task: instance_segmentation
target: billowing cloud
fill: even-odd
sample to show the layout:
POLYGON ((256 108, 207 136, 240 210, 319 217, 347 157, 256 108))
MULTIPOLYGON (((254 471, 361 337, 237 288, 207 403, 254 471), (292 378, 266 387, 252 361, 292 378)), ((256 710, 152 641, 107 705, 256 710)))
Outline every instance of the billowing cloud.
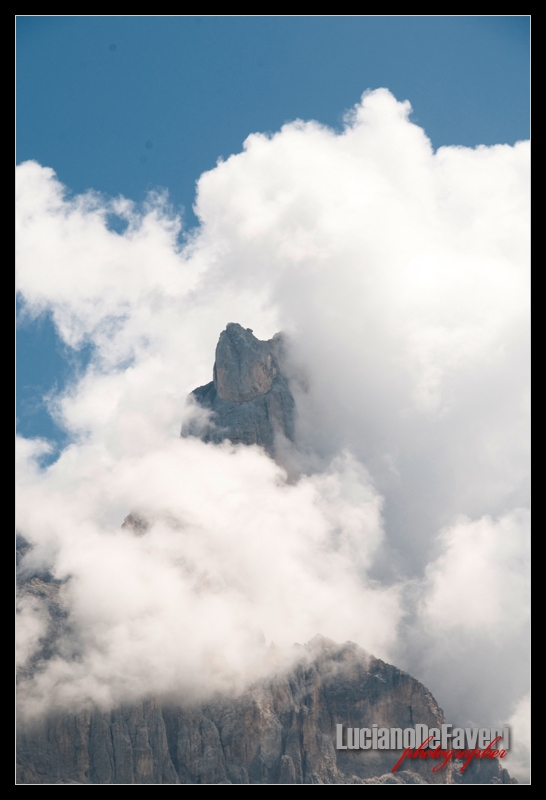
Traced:
POLYGON ((58 577, 72 576, 63 589, 80 649, 78 660, 59 657, 27 690, 34 697, 115 699, 123 689, 133 694, 206 680, 211 685, 258 673, 256 637, 283 644, 321 633, 337 640, 349 638, 427 682, 449 715, 478 713, 480 727, 505 722, 526 690, 526 518, 528 466, 528 144, 433 149, 423 130, 409 120, 410 108, 383 89, 365 94, 339 133, 313 122, 292 122, 273 135, 250 135, 241 151, 199 178, 195 207, 201 226, 186 234, 163 196, 152 194, 144 207, 91 194, 70 198, 51 170, 29 161, 18 168, 18 239, 19 289, 28 315, 50 312, 63 341, 73 349, 91 343, 93 356, 86 372, 48 402, 72 439, 56 464, 40 470, 32 442, 21 449, 20 528, 58 577), (254 449, 218 447, 178 438, 187 393, 210 379, 216 341, 227 322, 238 322, 265 340, 282 328, 290 336, 293 385, 298 411, 298 479, 286 480, 282 469, 254 449), (485 661, 504 649, 502 693, 498 682, 485 692, 485 661), (141 537, 119 526, 131 509, 149 515, 153 525, 141 537), (111 214, 128 224, 122 235, 109 228, 111 214))
POLYGON ((464 518, 439 536, 445 551, 425 569, 430 585, 422 610, 423 618, 433 625, 445 630, 461 628, 503 633, 512 627, 516 628, 529 617, 529 596, 527 579, 530 565, 528 515, 523 509, 495 521, 486 517, 472 522, 464 518))
POLYGON ((515 776, 524 782, 528 782, 529 770, 529 760, 531 743, 530 738, 531 713, 530 704, 530 694, 526 693, 516 704, 513 712, 508 721, 510 731, 512 746, 506 757, 506 768, 515 776))
MULTIPOLYGON (((106 702, 147 693, 179 690, 203 692, 239 684, 268 666, 261 639, 285 649, 299 639, 308 640, 319 630, 346 639, 366 640, 384 654, 393 638, 398 610, 397 588, 372 586, 365 575, 382 535, 379 499, 361 465, 347 454, 338 457, 327 472, 288 484, 283 471, 258 448, 211 447, 195 439, 165 439, 140 457, 113 458, 96 445, 81 445, 64 454, 44 475, 30 469, 21 475, 20 529, 30 536, 57 579, 71 579, 60 588, 60 595, 71 614, 61 647, 79 656, 70 660, 56 657, 22 692, 35 710, 45 703, 85 702, 90 696, 106 702), (123 512, 137 508, 148 529, 120 528, 123 512)), ((33 634, 34 628, 24 635, 22 647, 33 634)), ((26 632, 26 615, 21 623, 26 632)))

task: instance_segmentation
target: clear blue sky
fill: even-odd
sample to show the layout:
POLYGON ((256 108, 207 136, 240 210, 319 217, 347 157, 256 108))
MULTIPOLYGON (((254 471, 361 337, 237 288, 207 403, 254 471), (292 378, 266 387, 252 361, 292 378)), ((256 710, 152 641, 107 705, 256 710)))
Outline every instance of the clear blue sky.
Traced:
MULTIPOLYGON (((184 207, 187 225, 196 224, 191 210, 196 179, 223 157, 239 151, 250 132, 278 130, 286 120, 311 118, 339 128, 344 111, 354 105, 367 88, 387 87, 399 100, 409 99, 414 110, 412 119, 425 129, 434 146, 510 143, 529 138, 529 17, 426 17, 267 17, 103 17, 17 17, 17 162, 33 159, 54 169, 61 181, 77 194, 90 188, 115 196, 121 194, 139 202, 151 188, 165 187, 176 207, 184 207)), ((62 435, 48 416, 40 398, 55 385, 62 386, 75 364, 67 358, 47 318, 18 329, 18 425, 23 436, 48 436, 61 442, 62 435)))

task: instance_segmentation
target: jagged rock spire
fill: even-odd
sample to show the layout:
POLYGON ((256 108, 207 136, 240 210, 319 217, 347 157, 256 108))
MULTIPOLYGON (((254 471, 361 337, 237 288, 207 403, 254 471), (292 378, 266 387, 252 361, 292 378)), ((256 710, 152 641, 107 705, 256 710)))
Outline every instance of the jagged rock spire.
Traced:
POLYGON ((218 443, 225 439, 248 445, 257 444, 265 448, 270 455, 274 456, 279 437, 294 441, 294 427, 295 405, 283 368, 285 357, 285 338, 280 332, 267 342, 257 339, 251 330, 236 323, 229 323, 220 336, 216 351, 212 382, 193 391, 189 399, 212 412, 210 425, 198 432, 191 424, 182 428, 182 436, 199 435, 204 441, 218 443))

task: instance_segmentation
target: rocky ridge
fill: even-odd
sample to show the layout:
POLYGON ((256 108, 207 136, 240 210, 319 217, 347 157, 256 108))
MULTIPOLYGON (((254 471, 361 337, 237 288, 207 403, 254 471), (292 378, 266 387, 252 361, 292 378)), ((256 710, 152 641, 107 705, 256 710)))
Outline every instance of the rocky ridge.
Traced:
POLYGON ((403 761, 403 769, 391 772, 402 752, 394 750, 335 750, 336 724, 346 727, 369 727, 373 721, 385 727, 410 727, 420 722, 437 728, 445 718, 429 690, 411 676, 372 656, 354 644, 338 645, 319 636, 303 648, 294 666, 254 685, 237 698, 218 697, 204 704, 164 702, 154 698, 104 711, 94 708, 76 714, 64 713, 51 714, 30 725, 20 726, 18 749, 18 783, 141 784, 396 784, 511 783, 508 773, 496 761, 472 762, 464 773, 459 772, 459 762, 449 762, 443 770, 433 774, 430 760, 403 761))

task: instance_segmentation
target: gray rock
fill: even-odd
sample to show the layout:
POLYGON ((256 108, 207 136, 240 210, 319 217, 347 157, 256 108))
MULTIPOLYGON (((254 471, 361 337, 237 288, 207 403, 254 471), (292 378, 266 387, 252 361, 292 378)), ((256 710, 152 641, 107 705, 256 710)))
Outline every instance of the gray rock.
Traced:
POLYGON ((149 521, 147 519, 137 512, 132 512, 126 516, 122 525, 122 529, 130 530, 136 535, 142 535, 149 529, 150 525, 149 521))
MULTIPOLYGON (((338 645, 320 636, 298 651, 300 655, 294 666, 258 683, 236 698, 220 697, 206 703, 184 704, 171 701, 163 704, 155 699, 116 708, 108 712, 97 710, 54 714, 31 726, 18 726, 18 782, 26 784, 63 783, 102 784, 291 784, 308 785, 357 784, 460 784, 451 762, 441 771, 433 774, 430 760, 406 760, 398 771, 391 772, 402 751, 390 750, 335 750, 336 725, 358 728, 377 723, 385 727, 407 727, 421 722, 437 728, 445 721, 442 711, 426 687, 406 673, 372 656, 353 643, 338 645)), ((513 782, 496 758, 488 763, 472 762, 463 775, 465 783, 503 784, 513 782)))
POLYGON ((196 389, 191 393, 189 400, 211 412, 211 422, 203 431, 190 424, 183 427, 182 436, 198 435, 206 442, 218 443, 226 439, 234 443, 261 446, 274 457, 279 436, 294 442, 295 403, 283 368, 286 343, 282 334, 278 333, 271 340, 261 341, 254 336, 251 330, 230 322, 220 336, 216 351, 212 382, 196 389))

